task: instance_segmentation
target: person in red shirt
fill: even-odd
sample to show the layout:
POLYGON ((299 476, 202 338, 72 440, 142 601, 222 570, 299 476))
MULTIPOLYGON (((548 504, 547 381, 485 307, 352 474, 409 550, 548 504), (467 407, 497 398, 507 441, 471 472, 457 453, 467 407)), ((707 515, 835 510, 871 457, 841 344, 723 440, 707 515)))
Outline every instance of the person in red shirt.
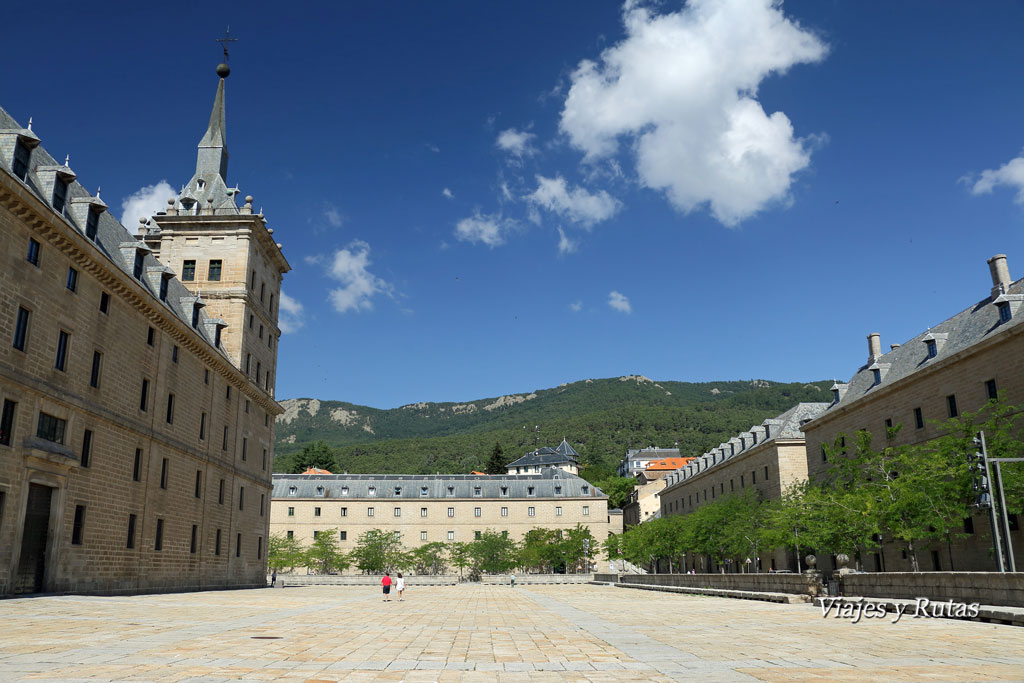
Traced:
POLYGON ((392 583, 392 580, 389 575, 389 572, 385 572, 385 574, 381 582, 382 587, 384 596, 383 601, 391 601, 389 596, 392 583))

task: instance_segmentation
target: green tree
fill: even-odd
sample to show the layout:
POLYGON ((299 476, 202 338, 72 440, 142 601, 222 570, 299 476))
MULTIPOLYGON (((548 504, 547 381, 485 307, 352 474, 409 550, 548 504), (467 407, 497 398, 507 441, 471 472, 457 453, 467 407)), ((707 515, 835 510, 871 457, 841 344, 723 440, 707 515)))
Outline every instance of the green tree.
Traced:
POLYGON ((334 472, 337 468, 334 452, 325 441, 320 440, 304 445, 301 452, 293 458, 293 473, 303 473, 307 468, 314 467, 334 472))
POLYGON ((500 442, 496 441, 489 460, 486 465, 485 472, 490 475, 498 475, 507 473, 506 460, 500 442))
POLYGON ((377 529, 372 529, 360 535, 356 547, 352 552, 351 557, 357 567, 365 573, 380 574, 406 568, 412 563, 411 557, 402 544, 400 534, 396 532, 377 529))
POLYGON ((337 538, 337 529, 323 530, 316 533, 312 544, 305 552, 304 562, 307 567, 319 574, 329 574, 344 570, 351 564, 346 555, 339 550, 337 538))
POLYGON ((631 477, 618 477, 616 476, 592 482, 595 486, 599 488, 609 497, 608 502, 608 509, 621 509, 634 489, 636 481, 631 477))
POLYGON ((508 537, 507 532, 499 532, 488 529, 480 533, 480 536, 469 543, 469 554, 472 559, 474 568, 477 572, 492 574, 504 573, 516 566, 518 558, 516 543, 508 537))
POLYGON ((279 571, 305 565, 305 552, 297 540, 284 534, 271 534, 268 540, 268 551, 267 555, 268 565, 270 569, 279 571))
POLYGON ((561 550, 567 569, 577 572, 589 573, 591 561, 598 555, 599 549, 590 529, 578 523, 576 527, 565 531, 561 545, 561 550))
POLYGON ((422 545, 411 552, 411 565, 418 574, 431 574, 435 575, 444 573, 447 568, 446 557, 446 553, 447 549, 445 544, 441 542, 433 542, 422 545))
POLYGON ((519 559, 517 565, 527 571, 534 570, 540 573, 550 573, 555 565, 561 565, 563 561, 560 545, 561 541, 554 529, 535 528, 526 532, 519 549, 519 559))
POLYGON ((460 582, 463 577, 463 571, 473 565, 473 559, 470 550, 469 544, 462 542, 452 542, 447 544, 447 548, 448 554, 451 564, 459 569, 460 582))

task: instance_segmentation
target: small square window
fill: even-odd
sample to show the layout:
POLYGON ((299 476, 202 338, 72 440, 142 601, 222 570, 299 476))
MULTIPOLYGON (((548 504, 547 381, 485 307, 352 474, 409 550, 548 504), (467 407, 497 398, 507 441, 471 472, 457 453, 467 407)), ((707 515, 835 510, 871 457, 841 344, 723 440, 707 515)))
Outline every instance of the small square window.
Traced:
POLYGON ((374 516, 374 508, 372 507, 368 507, 367 510, 367 516, 374 516))
POLYGON ((421 517, 423 518, 427 517, 428 513, 428 508, 424 507, 420 508, 421 517))
POLYGON ((455 509, 454 507, 451 507, 447 508, 447 516, 452 519, 455 515, 455 509))
MULTIPOLYGON (((590 510, 589 506, 585 505, 582 508, 582 514, 585 516, 589 516, 590 512, 590 510)), ((677 505, 678 507, 678 502, 677 505)))
POLYGON ((560 506, 556 506, 555 511, 556 516, 562 516, 562 507, 560 506))
POLYGON ((455 533, 452 529, 447 532, 447 540, 452 542, 455 538, 455 533))
POLYGON ((291 517, 295 516, 295 507, 293 506, 289 506, 288 509, 287 516, 291 517))
POLYGON ((339 540, 344 541, 348 540, 347 539, 347 531, 343 530, 342 530, 340 531, 339 532, 339 540))
POLYGON ((319 507, 314 507, 314 516, 316 517, 320 517, 321 515, 321 508, 319 507))
POLYGON ((532 507, 528 507, 528 516, 530 517, 534 517, 535 515, 535 507, 530 506, 532 507))
POLYGON ((420 534, 420 540, 423 541, 427 541, 427 531, 421 531, 420 534))
POLYGON ((340 516, 343 517, 347 517, 347 507, 341 507, 340 510, 340 516))
POLYGON ((478 507, 474 507, 474 516, 478 518, 482 516, 482 508, 478 507))
POLYGON ((399 507, 394 507, 394 517, 401 517, 401 508, 399 507))

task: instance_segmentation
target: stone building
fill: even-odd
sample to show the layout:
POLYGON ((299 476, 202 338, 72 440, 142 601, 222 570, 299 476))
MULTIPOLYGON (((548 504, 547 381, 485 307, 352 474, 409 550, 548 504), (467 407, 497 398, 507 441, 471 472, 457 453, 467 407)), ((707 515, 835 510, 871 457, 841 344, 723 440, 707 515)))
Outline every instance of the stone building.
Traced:
POLYGON ((536 474, 541 472, 543 468, 552 467, 573 474, 579 474, 578 453, 569 445, 565 438, 556 448, 542 447, 526 454, 520 458, 506 465, 508 475, 531 474, 536 474))
POLYGON ((541 473, 504 476, 486 475, 392 475, 370 474, 336 475, 274 475, 270 523, 271 533, 293 537, 307 547, 317 532, 338 533, 341 551, 350 552, 355 548, 360 535, 374 529, 398 532, 404 545, 412 549, 431 542, 469 542, 486 529, 504 533, 518 541, 533 528, 574 529, 578 523, 590 529, 598 544, 606 539, 610 530, 619 529, 618 519, 611 521, 607 507, 607 495, 578 476, 553 468, 544 468, 541 473))
MULTIPOLYGON (((948 319, 883 353, 879 334, 868 334, 868 358, 848 382, 833 385, 833 400, 826 410, 804 426, 807 443, 807 470, 812 480, 829 469, 826 448, 863 430, 871 433, 873 444, 886 444, 889 427, 900 427, 891 444, 896 445, 924 443, 941 435, 940 423, 963 412, 976 411, 997 395, 1007 404, 1020 405, 1024 400, 1024 292, 1024 281, 1012 281, 1005 254, 988 259, 991 287, 984 297, 948 319)), ((967 538, 953 538, 918 552, 921 570, 992 571, 996 569, 987 514, 965 519, 962 531, 967 538)), ((860 560, 862 570, 910 571, 911 565, 905 546, 885 542, 880 551, 860 560)), ((1024 565, 1024 536, 1015 517, 1011 519, 1012 539, 1019 568, 1024 565)), ((835 565, 831 557, 819 558, 819 566, 827 571, 835 565)))
MULTIPOLYGON (((709 503, 749 491, 756 491, 761 500, 777 499, 789 486, 807 479, 807 462, 803 429, 808 422, 828 408, 826 403, 800 403, 776 417, 768 419, 702 455, 664 479, 665 487, 657 493, 662 517, 675 514, 686 515, 709 503)), ((797 569, 796 557, 778 549, 768 557, 761 557, 762 569, 797 569)), ((684 570, 702 568, 689 557, 684 570)))
POLYGON ((37 134, 0 109, 0 250, 0 405, 0 594, 47 592, 122 593, 263 585, 268 530, 274 419, 281 411, 273 395, 278 337, 277 314, 281 276, 290 269, 262 216, 253 213, 251 196, 240 208, 227 184, 223 66, 209 125, 199 145, 196 173, 178 197, 170 198, 167 211, 144 221, 136 236, 110 215, 104 202, 79 183, 66 158, 62 163, 45 151, 37 134))
POLYGON ((667 458, 678 458, 680 454, 679 448, 664 448, 649 447, 641 449, 630 449, 617 466, 617 475, 621 477, 636 476, 645 469, 652 462, 667 458))

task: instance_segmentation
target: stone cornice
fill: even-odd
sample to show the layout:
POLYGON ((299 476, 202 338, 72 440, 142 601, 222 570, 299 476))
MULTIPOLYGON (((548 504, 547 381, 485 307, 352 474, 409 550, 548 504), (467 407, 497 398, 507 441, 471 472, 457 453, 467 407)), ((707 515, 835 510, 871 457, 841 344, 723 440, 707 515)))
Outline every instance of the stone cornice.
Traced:
POLYGON ((259 244, 270 256, 278 270, 281 274, 291 271, 290 265, 260 216, 255 214, 240 214, 238 215, 159 215, 152 217, 162 232, 173 234, 179 231, 198 236, 203 235, 214 235, 219 236, 228 234, 225 229, 234 227, 236 236, 255 236, 259 244))

